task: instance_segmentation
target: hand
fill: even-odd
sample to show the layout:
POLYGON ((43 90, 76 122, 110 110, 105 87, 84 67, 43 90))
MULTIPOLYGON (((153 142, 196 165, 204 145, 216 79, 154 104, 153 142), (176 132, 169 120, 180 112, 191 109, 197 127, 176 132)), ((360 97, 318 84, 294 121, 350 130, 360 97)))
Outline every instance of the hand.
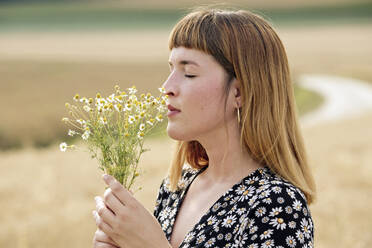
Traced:
MULTIPOLYGON (((99 229, 96 230, 93 240, 93 248, 120 248, 113 240, 102 231, 99 229)), ((95 218, 97 217, 99 218, 98 214, 95 218)))
POLYGON ((100 197, 95 197, 97 211, 95 211, 100 218, 96 218, 96 224, 100 230, 101 230, 117 244, 121 247, 139 248, 154 247, 167 247, 167 248, 171 247, 162 230, 160 225, 154 216, 146 210, 142 204, 136 200, 134 196, 117 181, 112 176, 104 175, 104 181, 109 187, 104 194, 104 200, 100 197))

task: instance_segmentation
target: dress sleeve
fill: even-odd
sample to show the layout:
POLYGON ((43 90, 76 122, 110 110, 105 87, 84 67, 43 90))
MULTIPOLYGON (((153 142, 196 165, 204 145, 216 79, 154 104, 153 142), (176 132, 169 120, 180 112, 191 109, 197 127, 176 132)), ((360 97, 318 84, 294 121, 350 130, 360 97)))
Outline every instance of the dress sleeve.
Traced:
POLYGON ((156 200, 153 214, 157 219, 159 214, 159 213, 162 209, 162 201, 164 197, 164 192, 165 180, 166 180, 165 177, 162 181, 158 191, 158 195, 156 200))
POLYGON ((313 223, 310 212, 308 208, 307 203, 302 193, 297 189, 289 187, 281 187, 277 186, 271 190, 269 189, 258 197, 259 198, 253 206, 242 223, 244 227, 241 230, 239 238, 236 241, 238 247, 271 248, 310 248, 314 247, 313 240, 314 233, 313 228, 313 223))

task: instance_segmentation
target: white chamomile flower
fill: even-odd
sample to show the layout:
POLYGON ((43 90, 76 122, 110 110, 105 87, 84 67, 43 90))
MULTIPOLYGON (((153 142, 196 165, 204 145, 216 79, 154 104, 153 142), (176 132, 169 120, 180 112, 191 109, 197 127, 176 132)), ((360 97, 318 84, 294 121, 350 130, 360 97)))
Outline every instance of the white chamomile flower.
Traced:
POLYGON ((115 104, 114 107, 117 112, 121 112, 123 109, 122 105, 119 103, 117 104, 115 104))
POLYGON ((88 105, 84 105, 83 108, 86 112, 90 112, 91 110, 91 109, 88 105))
POLYGON ((115 100, 120 103, 123 103, 123 96, 119 95, 120 96, 115 96, 115 100))
POLYGON ((143 124, 140 124, 139 128, 141 132, 142 131, 145 129, 145 124, 141 123, 143 124))
POLYGON ((140 132, 137 133, 137 137, 140 139, 143 139, 144 137, 144 133, 140 131, 140 132))
POLYGON ((146 122, 151 126, 155 125, 154 124, 154 120, 152 119, 151 119, 148 121, 146 122))
POLYGON ((103 106, 107 104, 107 101, 103 98, 97 98, 96 101, 96 106, 103 106))
POLYGON ((80 102, 87 104, 89 104, 89 100, 85 97, 84 97, 80 99, 80 102))
POLYGON ((157 117, 156 115, 156 119, 158 122, 162 122, 163 118, 161 114, 160 113, 157 117))
POLYGON ((157 89, 161 92, 159 93, 161 93, 165 94, 166 92, 164 87, 161 87, 157 89))
POLYGON ((136 95, 130 95, 129 98, 131 100, 134 102, 134 101, 138 100, 136 95))
POLYGON ((73 98, 74 101, 78 102, 80 98, 79 94, 75 94, 75 96, 73 98))
POLYGON ((134 86, 130 87, 132 88, 128 88, 128 91, 130 95, 132 95, 136 93, 137 91, 136 87, 134 86))
POLYGON ((99 123, 103 125, 106 125, 107 124, 107 120, 106 117, 100 117, 99 119, 99 123))
POLYGON ((64 142, 59 145, 61 146, 59 146, 61 151, 64 152, 66 151, 68 146, 66 146, 68 145, 64 142))
POLYGON ((83 133, 82 138, 83 140, 87 140, 89 138, 90 132, 91 131, 87 130, 83 133))
POLYGON ((77 122, 81 125, 85 125, 86 123, 86 121, 82 119, 77 119, 76 122, 77 122))
POLYGON ((133 124, 134 120, 135 122, 135 117, 130 115, 128 118, 128 122, 131 124, 133 124))
POLYGON ((107 96, 107 101, 112 103, 115 102, 115 94, 111 94, 108 98, 107 96))
POLYGON ((68 132, 69 137, 70 136, 73 136, 77 133, 73 130, 69 129, 68 132))
POLYGON ((157 108, 158 111, 161 112, 165 111, 167 108, 167 107, 163 105, 159 105, 157 108))
POLYGON ((132 104, 128 103, 126 104, 125 105, 125 110, 127 111, 131 111, 132 107, 132 104))

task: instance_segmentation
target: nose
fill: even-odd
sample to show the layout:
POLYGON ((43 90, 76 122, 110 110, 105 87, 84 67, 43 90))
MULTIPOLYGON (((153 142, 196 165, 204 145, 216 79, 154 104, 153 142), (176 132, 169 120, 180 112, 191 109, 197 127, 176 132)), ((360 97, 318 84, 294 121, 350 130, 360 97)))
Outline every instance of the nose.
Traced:
POLYGON ((166 81, 164 82, 162 86, 165 90, 166 92, 165 94, 169 96, 174 96, 178 94, 178 90, 176 85, 175 82, 175 73, 171 72, 166 81))

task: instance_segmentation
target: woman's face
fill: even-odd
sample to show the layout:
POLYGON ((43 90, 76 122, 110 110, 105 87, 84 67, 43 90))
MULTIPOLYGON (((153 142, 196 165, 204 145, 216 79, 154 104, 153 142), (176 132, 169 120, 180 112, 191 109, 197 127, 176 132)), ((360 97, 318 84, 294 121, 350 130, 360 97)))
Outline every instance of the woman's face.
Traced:
MULTIPOLYGON (((169 104, 181 111, 168 111, 168 123, 167 130, 169 137, 178 140, 189 141, 211 136, 218 130, 223 128, 224 122, 224 88, 227 81, 227 74, 221 65, 210 55, 195 49, 189 49, 184 47, 172 48, 169 59, 170 75, 163 85, 169 98, 169 104)), ((226 112, 226 119, 233 118, 233 107, 228 100, 226 112), (228 113, 231 113, 229 117, 228 113)))

